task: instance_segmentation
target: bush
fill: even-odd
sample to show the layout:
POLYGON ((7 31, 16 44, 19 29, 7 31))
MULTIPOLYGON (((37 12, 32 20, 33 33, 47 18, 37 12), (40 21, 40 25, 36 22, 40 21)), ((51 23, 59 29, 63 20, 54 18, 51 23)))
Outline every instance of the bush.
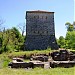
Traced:
POLYGON ((8 62, 9 64, 10 60, 7 55, 3 53, 3 54, 0 55, 0 68, 7 67, 8 67, 8 62))

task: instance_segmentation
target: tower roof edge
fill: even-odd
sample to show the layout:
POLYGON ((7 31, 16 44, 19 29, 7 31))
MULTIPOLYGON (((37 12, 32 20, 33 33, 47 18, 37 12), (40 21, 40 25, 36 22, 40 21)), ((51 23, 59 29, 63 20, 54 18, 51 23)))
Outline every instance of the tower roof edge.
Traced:
POLYGON ((26 11, 26 13, 56 13, 54 12, 44 11, 38 10, 34 10, 36 11, 26 11))

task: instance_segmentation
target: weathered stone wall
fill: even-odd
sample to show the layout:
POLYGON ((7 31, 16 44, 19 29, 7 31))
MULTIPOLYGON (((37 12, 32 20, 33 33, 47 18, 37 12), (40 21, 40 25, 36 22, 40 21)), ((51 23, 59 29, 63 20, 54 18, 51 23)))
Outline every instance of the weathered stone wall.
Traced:
POLYGON ((54 13, 48 14, 50 13, 27 13, 26 23, 27 29, 27 35, 41 35, 39 34, 44 35, 48 35, 55 34, 54 27, 54 13))
POLYGON ((46 48, 51 47, 53 49, 57 49, 58 47, 56 43, 55 35, 54 22, 54 13, 46 13, 48 12, 39 13, 37 10, 37 13, 32 12, 34 13, 27 12, 26 15, 26 36, 27 36, 25 44, 27 50, 28 49, 32 49, 30 50, 35 49, 48 49, 46 48))

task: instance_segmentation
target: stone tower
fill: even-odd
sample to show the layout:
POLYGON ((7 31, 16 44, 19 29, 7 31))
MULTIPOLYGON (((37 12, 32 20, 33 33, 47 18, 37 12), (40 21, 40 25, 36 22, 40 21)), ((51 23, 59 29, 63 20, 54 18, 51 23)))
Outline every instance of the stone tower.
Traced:
POLYGON ((49 47, 52 49, 58 49, 58 46, 56 42, 55 36, 54 21, 54 12, 41 11, 37 10, 39 11, 26 11, 26 37, 25 48, 29 50, 40 49, 47 49, 49 47))

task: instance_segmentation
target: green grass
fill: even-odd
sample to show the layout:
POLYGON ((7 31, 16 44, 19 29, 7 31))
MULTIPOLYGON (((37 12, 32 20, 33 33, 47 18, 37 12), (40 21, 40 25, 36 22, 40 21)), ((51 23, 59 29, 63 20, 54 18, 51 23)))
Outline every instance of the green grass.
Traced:
MULTIPOLYGON (((22 69, 14 69, 8 68, 8 63, 12 60, 8 57, 11 56, 13 57, 18 56, 25 55, 25 53, 28 58, 30 55, 31 54, 41 54, 46 53, 47 54, 53 51, 49 49, 46 50, 43 50, 39 51, 41 50, 28 51, 24 51, 22 52, 23 51, 19 52, 6 53, 0 54, 0 75, 75 75, 75 71, 74 73, 75 69, 75 67, 67 68, 53 68, 47 69, 39 68, 35 68, 30 70, 22 69)), ((26 59, 26 61, 30 61, 28 60, 26 59)))
POLYGON ((48 69, 38 68, 28 70, 24 69, 16 69, 6 68, 0 69, 0 75, 75 75, 75 74, 74 70, 75 72, 75 67, 71 67, 73 68, 52 68, 48 69))
MULTIPOLYGON (((29 61, 31 53, 32 54, 50 54, 48 53, 52 52, 56 50, 52 50, 49 48, 46 50, 39 50, 29 51, 25 51, 15 52, 9 53, 9 52, 1 54, 0 55, 0 68, 7 67, 9 62, 11 61, 13 57, 23 56, 26 55, 25 61, 29 61)), ((71 50, 74 51, 75 53, 75 50, 71 50)))
POLYGON ((27 59, 30 59, 30 55, 33 54, 47 54, 51 52, 53 50, 49 49, 46 49, 48 50, 39 50, 29 51, 25 51, 15 52, 9 53, 9 52, 1 54, 0 55, 0 68, 7 67, 9 62, 11 61, 13 57, 23 56, 26 55, 26 57, 25 61, 30 61, 27 59))
MULTIPOLYGON (((28 58, 30 58, 31 54, 49 54, 50 52, 52 52, 52 50, 51 49, 47 49, 48 50, 20 51, 20 52, 12 52, 12 53, 8 54, 9 57, 13 58, 13 57, 17 57, 17 56, 23 56, 23 55, 26 55, 27 60, 28 58)), ((54 50, 53 51, 54 51, 54 50)))
POLYGON ((4 54, 0 54, 0 68, 7 67, 8 67, 8 63, 12 60, 8 58, 8 54, 6 53, 2 53, 4 54))

